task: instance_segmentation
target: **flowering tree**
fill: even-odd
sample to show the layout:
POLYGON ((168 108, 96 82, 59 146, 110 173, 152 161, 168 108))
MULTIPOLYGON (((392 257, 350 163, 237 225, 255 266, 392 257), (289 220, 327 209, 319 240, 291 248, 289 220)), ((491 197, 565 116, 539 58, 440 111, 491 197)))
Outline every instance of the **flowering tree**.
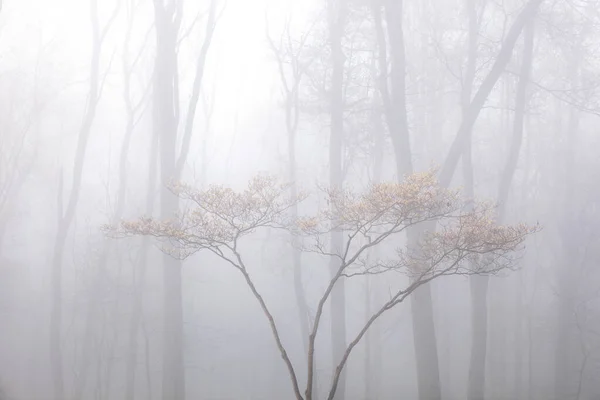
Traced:
POLYGON ((327 398, 333 400, 340 376, 352 351, 375 321, 388 310, 401 303, 420 286, 436 278, 447 275, 493 274, 499 271, 514 268, 516 256, 527 236, 538 229, 523 224, 507 226, 496 225, 493 220, 493 207, 482 203, 467 208, 458 191, 445 189, 438 185, 433 171, 410 175, 401 183, 384 183, 371 185, 367 190, 359 192, 348 190, 322 190, 329 206, 313 215, 292 219, 289 210, 307 197, 304 193, 291 198, 289 194, 290 185, 282 184, 272 177, 260 176, 252 180, 244 191, 238 192, 222 186, 213 186, 203 192, 179 183, 170 185, 171 192, 191 206, 172 220, 160 221, 146 217, 104 228, 112 237, 153 236, 164 243, 163 250, 176 258, 185 258, 200 250, 209 250, 241 273, 267 319, 278 348, 288 370, 295 396, 299 400, 311 400, 313 392, 315 345, 324 307, 336 283, 343 279, 351 279, 370 274, 382 274, 394 271, 410 276, 410 284, 397 290, 374 312, 349 344, 335 369, 327 398), (281 340, 276 321, 254 282, 239 246, 240 240, 261 228, 275 228, 289 230, 303 237, 302 250, 336 259, 338 267, 317 304, 314 321, 309 332, 307 383, 303 394, 293 365, 281 340), (436 232, 426 232, 416 248, 398 247, 392 259, 374 259, 366 256, 370 249, 399 236, 409 227, 433 221, 439 223, 436 232), (345 241, 339 252, 331 253, 327 241, 332 231, 345 231, 345 241))

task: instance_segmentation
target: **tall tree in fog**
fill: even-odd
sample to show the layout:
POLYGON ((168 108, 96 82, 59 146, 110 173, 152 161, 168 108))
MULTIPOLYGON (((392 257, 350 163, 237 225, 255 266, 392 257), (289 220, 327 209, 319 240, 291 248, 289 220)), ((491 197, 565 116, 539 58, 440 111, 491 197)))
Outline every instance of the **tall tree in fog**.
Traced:
MULTIPOLYGON (((177 150, 180 115, 178 56, 179 36, 183 14, 183 0, 153 0, 155 16, 156 44, 156 55, 154 73, 153 119, 154 130, 159 139, 160 177, 160 213, 163 218, 173 218, 178 211, 179 205, 176 197, 170 195, 167 185, 170 181, 178 179, 185 164, 193 131, 198 101, 203 78, 206 60, 216 22, 216 10, 217 0, 211 0, 207 17, 205 33, 197 62, 194 81, 183 128, 182 147, 177 150)), ((185 376, 183 346, 183 316, 182 301, 181 262, 165 255, 163 259, 164 310, 163 333, 163 378, 162 391, 164 400, 177 400, 185 398, 185 376)))
MULTIPOLYGON (((471 349, 468 385, 468 400, 484 399, 485 381, 485 358, 487 342, 487 293, 487 276, 472 276, 470 280, 471 296, 473 297, 471 315, 472 332, 471 349), (485 292, 480 295, 477 290, 485 292)), ((465 5, 468 21, 468 53, 461 91, 461 104, 462 120, 466 119, 471 99, 476 72, 478 55, 478 40, 480 25, 478 17, 477 3, 473 0, 467 0, 465 5)), ((462 165, 466 195, 470 198, 475 198, 474 185, 474 174, 472 160, 472 140, 468 140, 463 151, 462 160, 462 165)))
MULTIPOLYGON (((153 128, 159 143, 160 177, 161 188, 160 195, 160 214, 165 218, 172 218, 178 210, 178 203, 175 198, 169 196, 166 190, 166 183, 176 176, 176 150, 179 116, 177 53, 177 41, 179 34, 183 8, 182 2, 177 0, 166 3, 161 0, 154 0, 156 39, 156 55, 154 73, 153 117, 153 128)), ((163 288, 164 292, 163 319, 163 366, 162 395, 163 399, 185 399, 185 377, 183 353, 183 321, 181 279, 181 262, 165 256, 163 260, 163 288)))
MULTIPOLYGON (((566 144, 561 155, 562 160, 564 193, 561 197, 557 197, 558 208, 562 210, 559 223, 562 249, 558 269, 558 310, 555 361, 555 383, 554 387, 555 399, 574 399, 577 392, 577 372, 574 363, 576 348, 574 344, 573 332, 578 318, 576 310, 578 297, 578 291, 577 273, 581 267, 579 253, 578 236, 574 234, 573 229, 584 229, 583 226, 574 227, 580 222, 573 216, 582 212, 575 210, 577 188, 576 175, 576 147, 580 134, 580 127, 581 111, 573 104, 568 107, 566 128, 562 123, 556 124, 560 135, 566 136, 566 144)), ((573 88, 581 87, 581 71, 584 53, 584 49, 582 43, 589 28, 589 21, 580 34, 576 36, 570 48, 563 49, 567 63, 569 85, 573 88)), ((579 371, 580 379, 584 371, 583 365, 579 371)), ((564 109, 563 104, 559 104, 560 109, 564 109)), ((562 117, 563 113, 556 113, 562 117)))
MULTIPOLYGON (((374 325, 366 334, 365 343, 365 398, 376 400, 380 398, 383 392, 381 389, 381 375, 383 370, 382 359, 382 339, 381 330, 378 325, 374 325)), ((374 90, 370 114, 370 121, 373 144, 371 156, 372 168, 372 175, 369 180, 375 184, 381 183, 383 178, 383 163, 385 151, 385 130, 382 119, 383 113, 380 93, 376 90, 374 90)), ((368 275, 365 284, 365 316, 368 318, 372 311, 374 302, 376 303, 380 298, 380 281, 377 280, 378 276, 368 275)), ((378 75, 377 60, 374 56, 371 62, 371 73, 373 82, 377 82, 378 75)), ((373 257, 378 258, 378 249, 373 249, 373 257)))
MULTIPOLYGON (((497 215, 497 223, 503 223, 505 218, 510 187, 516 170, 523 139, 524 122, 528 97, 527 89, 529 84, 532 65, 534 32, 532 18, 525 27, 523 39, 524 43, 519 76, 519 82, 515 96, 515 110, 510 148, 500 179, 497 197, 498 204, 497 215)), ((469 400, 485 399, 485 374, 487 342, 487 300, 488 276, 474 276, 470 279, 472 307, 472 330, 471 357, 469 372, 469 400)), ((467 191, 469 195, 474 196, 472 168, 471 162, 467 161, 462 164, 465 170, 467 191)), ((470 158, 470 144, 463 154, 463 161, 470 158)), ((470 21, 473 16, 469 16, 470 21)))
MULTIPOLYGON (((147 266, 149 259, 150 242, 148 238, 142 238, 142 245, 140 251, 140 255, 134 267, 135 271, 133 285, 133 306, 128 328, 127 346, 126 377, 126 383, 125 396, 126 400, 133 400, 135 397, 136 381, 138 366, 138 350, 139 346, 138 341, 140 333, 142 321, 143 300, 143 293, 146 286, 146 276, 147 266)), ((148 177, 145 210, 146 215, 150 215, 154 212, 156 200, 156 192, 158 165, 158 138, 155 131, 153 132, 150 153, 148 159, 148 177)), ((146 353, 144 357, 144 365, 146 374, 147 396, 150 396, 152 392, 152 385, 150 373, 150 365, 148 344, 145 345, 146 353)))
POLYGON ((510 61, 515 46, 525 26, 535 15, 539 7, 544 0, 529 0, 518 15, 508 31, 500 49, 491 68, 478 89, 475 93, 465 114, 465 118, 462 120, 452 144, 449 150, 442 168, 440 172, 440 183, 446 187, 450 185, 454 172, 461 157, 466 144, 472 135, 473 127, 481 111, 491 92, 510 61))
MULTIPOLYGON (((35 57, 31 61, 33 65, 27 65, 18 56, 18 64, 12 64, 10 57, 2 57, 0 80, 0 286, 0 316, 3 328, 0 334, 0 359, 6 361, 10 360, 10 370, 13 375, 0 374, 0 398, 9 399, 8 392, 14 393, 19 384, 23 371, 31 371, 32 367, 26 360, 30 359, 42 349, 47 352, 47 343, 36 343, 25 350, 14 343, 20 343, 24 335, 16 329, 26 320, 35 326, 35 338, 39 338, 39 321, 33 321, 31 314, 23 311, 39 304, 36 297, 28 293, 24 293, 21 278, 26 275, 32 266, 23 262, 12 250, 18 241, 18 227, 24 224, 23 211, 28 212, 31 208, 26 190, 29 183, 36 179, 36 170, 42 151, 42 127, 45 119, 49 114, 45 107, 56 98, 54 92, 50 98, 49 87, 53 85, 44 73, 44 68, 48 53, 47 44, 39 43, 35 51, 35 57), (12 340, 11 336, 19 341, 12 340)), ((0 31, 4 34, 5 23, 1 13, 0 31)), ((37 378, 42 379, 39 369, 35 369, 37 378)), ((27 384, 32 385, 38 382, 29 380, 27 384)))
MULTIPOLYGON (((288 174, 291 185, 290 194, 292 198, 298 197, 297 150, 296 151, 297 136, 300 119, 300 93, 302 81, 312 60, 306 59, 305 55, 306 49, 306 42, 309 37, 310 29, 302 34, 301 38, 297 41, 292 37, 291 26, 291 18, 288 17, 282 34, 277 44, 267 30, 267 38, 272 52, 276 59, 281 85, 283 89, 284 101, 285 124, 287 137, 288 163, 288 174)), ((292 255, 294 274, 294 288, 301 335, 303 339, 304 352, 308 354, 309 320, 310 312, 308 306, 303 282, 302 265, 302 254, 300 250, 297 236, 290 232, 290 242, 292 249, 292 255)), ((298 206, 295 202, 291 208, 291 215, 293 219, 299 218, 298 206)), ((313 393, 318 389, 316 384, 313 393)))
MULTIPOLYGON (((142 45, 135 55, 133 62, 130 62, 130 44, 135 12, 139 4, 130 0, 126 0, 125 8, 127 22, 123 52, 123 95, 125 104, 126 118, 125 130, 119 156, 118 177, 118 187, 112 217, 113 221, 119 221, 122 217, 125 210, 128 182, 128 161, 130 153, 130 146, 133 133, 146 103, 150 84, 143 90, 139 100, 132 99, 131 88, 131 80, 135 66, 139 61, 146 47, 142 45)), ((83 396, 92 364, 94 343, 105 340, 95 337, 98 333, 103 331, 100 327, 102 316, 98 314, 102 301, 103 284, 108 273, 107 269, 110 255, 114 252, 114 245, 109 241, 104 243, 95 266, 96 270, 92 284, 92 289, 87 305, 82 354, 82 359, 78 368, 79 372, 75 385, 74 397, 79 399, 83 396)), ((107 357, 109 365, 107 370, 111 370, 110 363, 113 363, 113 357, 107 357)), ((115 321, 109 321, 109 325, 116 326, 115 321)), ((106 380, 110 382, 111 377, 109 373, 106 380)), ((108 312, 109 316, 114 313, 108 312)))
MULTIPOLYGON (((397 172, 399 178, 412 171, 410 140, 405 94, 406 90, 405 72, 406 66, 402 24, 403 15, 401 2, 390 2, 384 4, 388 44, 385 40, 385 35, 381 22, 377 23, 378 28, 380 68, 382 75, 380 82, 387 122, 396 156, 397 172), (391 68, 388 79, 387 52, 389 48, 391 68)), ((474 124, 489 95, 511 58, 512 51, 526 23, 531 19, 542 0, 530 0, 515 20, 490 71, 475 94, 467 107, 465 100, 470 93, 463 92, 463 119, 440 174, 440 183, 448 188, 459 159, 468 145, 474 124)), ((420 399, 441 399, 441 392, 437 348, 433 315, 433 307, 430 288, 425 286, 416 293, 412 302, 413 325, 420 399)), ((415 244, 421 234, 418 227, 408 232, 409 243, 415 244)), ((376 21, 381 20, 375 9, 376 21)), ((478 355, 478 360, 486 360, 478 355)))
MULTIPOLYGON (((529 91, 534 53, 535 21, 533 17, 527 24, 524 29, 523 38, 523 46, 518 84, 515 96, 515 108, 510 146, 506 161, 503 167, 498 188, 497 200, 498 204, 497 213, 497 222, 501 224, 505 222, 507 214, 507 205, 512 184, 520 157, 524 134, 526 113, 530 95, 529 91)), ((517 323, 517 343, 519 339, 518 336, 519 323, 517 323)), ((517 370, 520 370, 520 364, 517 360, 517 370)), ((477 301, 482 299, 473 299, 473 305, 477 301)), ((523 394, 521 393, 515 393, 520 398, 523 394)), ((519 373, 516 377, 519 381, 521 377, 519 373)), ((519 386, 517 383, 516 389, 517 391, 519 386)))
POLYGON ((100 69, 100 62, 102 46, 109 28, 117 14, 118 8, 116 7, 108 23, 101 28, 98 13, 98 0, 90 0, 90 16, 92 32, 90 75, 88 95, 83 119, 79 130, 73 168, 73 175, 66 206, 63 203, 64 187, 62 170, 58 190, 57 231, 54 245, 52 263, 52 292, 50 322, 50 364, 55 400, 61 400, 65 398, 63 370, 63 358, 61 340, 62 308, 62 282, 63 258, 66 239, 73 221, 79 200, 83 170, 89 139, 96 114, 96 110, 102 93, 100 69))
MULTIPOLYGON (((345 30, 348 7, 346 0, 328 0, 328 12, 329 36, 332 66, 330 88, 330 107, 331 119, 329 149, 329 185, 337 190, 341 189, 343 184, 342 159, 342 148, 344 136, 344 70, 345 58, 342 45, 345 30)), ((332 365, 336 365, 343 354, 346 346, 346 313, 345 286, 342 279, 331 294, 331 331, 332 365)), ((343 231, 332 229, 330 238, 331 254, 337 254, 342 251, 343 239, 343 231)), ((336 399, 345 399, 345 373, 343 373, 339 381, 336 399)), ((338 266, 338 260, 334 257, 330 257, 330 273, 335 276, 338 266)), ((337 224, 334 219, 331 224, 337 224)))
MULTIPOLYGON (((543 0, 530 0, 524 7, 509 30, 497 56, 490 70, 471 100, 471 82, 466 81, 462 96, 462 121, 448 154, 440 174, 440 183, 446 187, 450 184, 455 169, 461 156, 467 158, 463 165, 466 173, 467 195, 473 195, 473 185, 472 168, 469 164, 471 147, 470 143, 473 127, 489 95, 510 61, 514 47, 524 28, 533 18, 543 0), (469 101, 467 106, 467 97, 469 101)), ((473 277, 471 282, 472 304, 472 327, 473 333, 469 379, 469 399, 475 399, 483 398, 484 394, 485 355, 487 344, 487 278, 473 277)), ((469 57, 467 69, 467 74, 471 74, 476 55, 473 35, 477 32, 473 21, 475 17, 472 13, 469 17, 469 57)), ((466 79, 472 79, 472 75, 467 75, 466 79)), ((512 180, 512 172, 509 173, 512 180)), ((467 6, 472 7, 473 3, 467 6)))
MULTIPOLYGON (((402 181, 405 176, 413 172, 413 168, 406 98, 406 62, 403 21, 403 1, 388 0, 381 2, 375 0, 373 9, 377 32, 380 75, 379 84, 388 130, 391 137, 395 157, 397 180, 402 181), (384 10, 386 33, 383 26, 381 11, 382 5, 384 10), (388 49, 390 66, 388 69, 388 49)), ((431 290, 430 285, 424 285, 412 296, 411 305, 419 395, 421 399, 433 400, 441 399, 441 392, 437 346, 435 331, 431 290)), ((407 231, 409 247, 416 247, 423 227, 414 226, 407 231)))
MULTIPOLYGON (((0 117, 2 136, 0 143, 0 252, 1 252, 10 217, 15 209, 20 192, 33 166, 38 152, 39 130, 43 109, 45 103, 40 93, 41 89, 39 72, 36 65, 32 93, 23 89, 24 82, 13 76, 14 71, 9 72, 5 78, 8 87, 3 90, 3 112, 0 117), (16 106, 24 99, 20 98, 23 94, 32 95, 31 103, 22 109, 16 106), (21 124, 22 112, 25 116, 26 122, 21 124)), ((41 60, 43 48, 38 56, 38 65, 41 60)))
MULTIPOLYGON (((126 195, 129 176, 127 168, 131 138, 136 126, 143 116, 147 107, 149 90, 151 86, 150 81, 137 100, 133 94, 133 79, 136 66, 140 65, 150 31, 146 34, 143 45, 131 55, 131 41, 137 14, 140 4, 134 0, 127 0, 125 4, 126 22, 126 27, 122 53, 123 89, 122 93, 126 114, 125 134, 123 140, 119 160, 119 181, 114 219, 118 221, 122 216, 126 195)), ((131 400, 135 399, 136 378, 138 355, 138 341, 142 312, 142 292, 145 284, 146 270, 148 259, 149 241, 144 238, 136 264, 134 265, 132 310, 128 328, 125 379, 125 400, 131 400)), ((153 133, 151 143, 151 149, 148 162, 148 179, 145 211, 149 216, 153 213, 155 205, 156 175, 158 163, 157 156, 157 136, 153 133)), ((148 396, 152 392, 148 376, 148 396)), ((148 365, 148 354, 146 354, 146 365, 148 365)))
MULTIPOLYGON (((530 0, 524 7, 511 26, 506 36, 491 68, 470 101, 469 106, 463 109, 463 117, 454 140, 449 151, 440 173, 440 183, 447 188, 450 184, 459 160, 464 154, 465 149, 470 149, 468 143, 471 139, 474 124, 494 87, 498 81, 512 57, 513 50, 524 28, 534 17, 543 0, 530 0)), ((485 353, 487 339, 482 339, 481 335, 487 335, 487 314, 481 305, 486 303, 483 297, 487 298, 487 280, 475 278, 473 284, 478 286, 472 287, 473 301, 473 345, 471 359, 474 365, 470 366, 469 395, 479 396, 484 389, 481 385, 481 378, 480 373, 485 370, 485 353)))

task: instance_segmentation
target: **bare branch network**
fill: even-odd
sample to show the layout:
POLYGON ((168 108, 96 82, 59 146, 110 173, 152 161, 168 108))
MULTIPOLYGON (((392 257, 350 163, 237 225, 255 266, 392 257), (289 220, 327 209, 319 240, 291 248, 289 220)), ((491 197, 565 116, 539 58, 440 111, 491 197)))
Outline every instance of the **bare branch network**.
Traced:
POLYGON ((328 205, 314 214, 292 219, 290 209, 306 199, 308 194, 290 195, 290 186, 270 176, 258 176, 251 180, 245 190, 239 191, 216 185, 202 191, 181 183, 171 183, 170 190, 190 207, 171 220, 161 221, 146 217, 105 226, 104 231, 111 237, 153 236, 163 243, 163 250, 174 257, 185 258, 201 250, 210 251, 241 272, 268 320, 279 350, 288 370, 296 398, 310 400, 312 395, 315 341, 325 304, 338 280, 398 271, 410 277, 410 285, 397 290, 368 320, 350 343, 334 372, 328 398, 333 399, 339 377, 351 352, 374 322, 385 312, 402 302, 421 285, 444 275, 492 274, 515 267, 517 258, 526 238, 540 228, 524 224, 499 225, 494 222, 494 206, 486 203, 467 204, 458 190, 445 189, 438 184, 435 170, 408 175, 402 183, 385 183, 373 184, 363 191, 321 189, 328 205), (309 336, 307 381, 305 393, 301 393, 297 376, 279 335, 276 322, 255 285, 239 248, 239 240, 261 228, 286 229, 302 237, 301 250, 338 259, 338 267, 318 303, 309 336), (396 246, 395 257, 388 260, 372 259, 366 256, 370 249, 385 242, 400 243, 396 238, 408 228, 425 223, 438 229, 424 232, 417 245, 411 248, 396 246), (345 232, 345 239, 340 251, 332 252, 326 239, 332 230, 345 232))

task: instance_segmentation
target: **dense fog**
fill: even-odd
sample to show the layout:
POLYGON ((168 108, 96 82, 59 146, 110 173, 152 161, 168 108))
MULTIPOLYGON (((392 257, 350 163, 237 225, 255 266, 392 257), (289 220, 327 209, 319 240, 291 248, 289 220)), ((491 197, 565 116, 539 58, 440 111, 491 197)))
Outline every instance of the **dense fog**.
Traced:
POLYGON ((0 0, 0 400, 394 400, 600 400, 600 241, 600 1, 593 0, 0 0))

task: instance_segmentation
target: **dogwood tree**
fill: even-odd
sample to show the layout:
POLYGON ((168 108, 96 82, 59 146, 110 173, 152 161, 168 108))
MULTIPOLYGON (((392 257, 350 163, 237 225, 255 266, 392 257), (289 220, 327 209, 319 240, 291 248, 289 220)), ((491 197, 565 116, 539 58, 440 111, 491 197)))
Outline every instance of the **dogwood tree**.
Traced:
POLYGON ((379 317, 406 299, 421 285, 443 276, 454 275, 494 274, 500 271, 515 268, 516 260, 528 235, 539 229, 525 224, 496 225, 492 205, 484 203, 466 205, 458 190, 445 189, 438 184, 434 170, 408 176, 400 183, 378 183, 360 191, 323 189, 319 192, 326 200, 327 206, 313 214, 291 219, 289 210, 307 198, 307 193, 290 196, 290 186, 270 176, 259 176, 250 181, 245 190, 239 191, 223 186, 212 186, 205 190, 198 190, 185 184, 173 183, 169 189, 188 207, 170 221, 144 217, 104 227, 111 237, 151 236, 162 242, 162 250, 174 257, 183 259, 201 250, 212 252, 241 274, 266 317, 279 351, 287 369, 296 400, 313 400, 315 345, 325 305, 335 285, 343 279, 358 279, 364 275, 400 272, 410 277, 408 284, 393 291, 388 299, 373 312, 347 346, 334 371, 327 398, 334 399, 340 376, 352 351, 379 317), (303 390, 294 366, 282 342, 277 323, 254 280, 245 256, 239 245, 241 240, 261 229, 286 229, 302 237, 302 250, 335 259, 338 266, 318 301, 308 340, 307 377, 303 390), (399 245, 404 230, 415 226, 424 227, 420 242, 411 248, 399 245), (394 256, 388 259, 367 257, 369 250, 384 243, 395 246, 394 256), (327 241, 332 231, 345 232, 343 246, 333 253, 327 241), (425 230, 434 221, 438 228, 434 231, 425 230))

